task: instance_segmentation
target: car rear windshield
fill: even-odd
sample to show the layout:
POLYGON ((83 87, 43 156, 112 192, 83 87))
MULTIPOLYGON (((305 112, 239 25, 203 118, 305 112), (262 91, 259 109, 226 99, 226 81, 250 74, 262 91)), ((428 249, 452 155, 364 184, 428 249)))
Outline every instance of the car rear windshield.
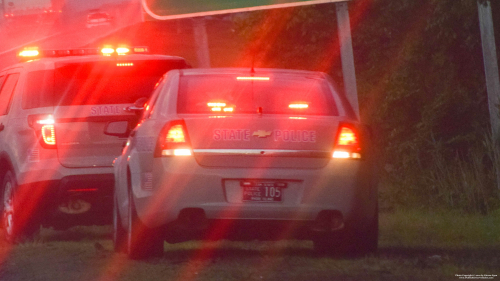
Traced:
POLYGON ((338 116, 338 111, 332 93, 327 81, 323 79, 294 76, 285 76, 247 77, 232 75, 187 75, 181 77, 179 86, 178 103, 177 107, 178 113, 196 113, 204 114, 209 113, 226 114, 251 113, 301 115, 315 115, 338 116))
POLYGON ((185 62, 181 60, 163 61, 112 61, 81 63, 73 63, 56 66, 55 70, 47 70, 35 71, 28 73, 27 82, 22 105, 24 109, 62 105, 60 106, 83 105, 116 104, 134 103, 140 97, 149 97, 153 90, 155 85, 164 73, 172 69, 185 67, 185 62))

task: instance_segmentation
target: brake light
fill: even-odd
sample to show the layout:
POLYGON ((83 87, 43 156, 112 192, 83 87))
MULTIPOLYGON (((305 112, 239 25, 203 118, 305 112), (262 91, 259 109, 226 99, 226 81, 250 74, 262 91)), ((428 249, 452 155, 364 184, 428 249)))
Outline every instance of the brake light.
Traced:
POLYGON ((41 127, 41 131, 44 143, 48 145, 54 145, 56 144, 55 135, 55 129, 53 124, 51 125, 44 125, 41 127))
POLYGON ((361 148, 357 131, 353 126, 345 124, 340 124, 338 131, 335 145, 334 150, 332 156, 334 158, 342 158, 361 159, 361 148))
POLYGON ((28 116, 28 125, 33 128, 37 136, 42 147, 47 148, 55 148, 56 146, 55 123, 55 121, 52 115, 32 115, 28 116))
POLYGON ((155 153, 155 157, 174 156, 191 156, 192 152, 191 147, 186 128, 185 122, 182 120, 176 120, 168 123, 164 126, 162 130, 158 139, 156 148, 155 153))
POLYGON ((166 138, 166 141, 172 143, 185 143, 185 139, 183 127, 182 125, 174 125, 168 130, 166 138))

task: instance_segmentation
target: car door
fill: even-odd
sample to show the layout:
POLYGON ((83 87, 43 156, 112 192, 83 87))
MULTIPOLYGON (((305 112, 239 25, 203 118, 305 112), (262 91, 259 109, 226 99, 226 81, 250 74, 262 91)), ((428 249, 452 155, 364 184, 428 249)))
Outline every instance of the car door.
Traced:
POLYGON ((129 140, 130 146, 129 164, 130 168, 132 188, 137 192, 141 190, 149 191, 152 187, 152 176, 153 156, 158 136, 157 128, 159 120, 154 116, 156 105, 163 88, 166 87, 165 82, 167 80, 164 76, 157 85, 150 99, 145 106, 144 112, 138 125, 132 132, 129 140))

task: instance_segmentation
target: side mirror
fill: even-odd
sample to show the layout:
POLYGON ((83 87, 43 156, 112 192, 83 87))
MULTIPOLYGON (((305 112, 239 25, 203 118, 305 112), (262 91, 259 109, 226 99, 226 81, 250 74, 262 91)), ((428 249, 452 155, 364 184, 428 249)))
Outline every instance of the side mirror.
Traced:
POLYGON ((148 99, 149 98, 143 97, 135 101, 134 105, 129 107, 125 108, 126 111, 139 113, 140 112, 143 110, 144 110, 145 104, 147 103, 148 99))
POLYGON ((104 134, 123 138, 128 137, 129 133, 130 133, 128 121, 114 121, 106 124, 105 131, 104 129, 104 134))

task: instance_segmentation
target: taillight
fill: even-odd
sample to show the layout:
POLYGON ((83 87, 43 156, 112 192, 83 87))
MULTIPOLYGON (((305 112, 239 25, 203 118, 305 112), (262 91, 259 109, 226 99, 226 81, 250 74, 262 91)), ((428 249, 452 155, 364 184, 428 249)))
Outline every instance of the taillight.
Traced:
POLYGON ((35 130, 37 136, 42 147, 47 148, 56 148, 55 122, 55 121, 52 115, 48 115, 44 114, 45 115, 32 115, 28 116, 28 122, 29 126, 35 130))
POLYGON ((176 120, 167 123, 163 128, 158 139, 155 152, 155 157, 174 156, 192 156, 192 151, 189 139, 186 128, 185 122, 182 120, 176 120))
POLYGON ((332 157, 335 158, 342 158, 361 159, 361 147, 359 138, 358 133, 355 127, 350 125, 340 123, 333 152, 332 157))

